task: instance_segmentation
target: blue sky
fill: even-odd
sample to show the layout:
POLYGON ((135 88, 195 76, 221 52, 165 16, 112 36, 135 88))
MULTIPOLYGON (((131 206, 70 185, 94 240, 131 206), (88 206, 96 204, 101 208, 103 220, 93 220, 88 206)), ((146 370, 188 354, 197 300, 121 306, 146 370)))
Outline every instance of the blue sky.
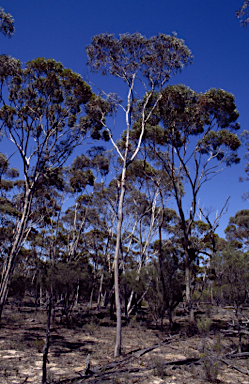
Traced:
MULTIPOLYGON (((124 1, 104 0, 87 1, 81 0, 1 0, 0 4, 6 11, 11 13, 15 20, 15 33, 11 40, 0 34, 0 52, 16 57, 24 63, 37 57, 53 58, 62 62, 64 66, 72 69, 81 74, 86 81, 90 80, 106 91, 119 91, 121 84, 114 79, 106 77, 93 76, 88 70, 86 64, 87 58, 85 52, 86 45, 90 44, 92 36, 105 32, 117 34, 140 32, 147 37, 160 33, 170 34, 174 31, 182 38, 191 50, 194 56, 193 64, 172 79, 170 83, 183 83, 198 92, 204 92, 211 87, 222 88, 234 94, 236 99, 236 103, 240 116, 241 131, 249 128, 249 28, 243 28, 236 17, 236 12, 241 6, 244 0, 173 0, 157 0, 153 2, 148 0, 128 0, 124 1)), ((244 146, 240 149, 241 163, 226 170, 212 181, 206 184, 200 195, 200 205, 211 209, 222 208, 228 196, 231 196, 228 212, 220 221, 219 233, 221 237, 230 217, 239 210, 249 208, 248 203, 242 201, 241 196, 243 192, 249 191, 249 182, 239 183, 239 176, 245 176, 244 170, 245 164, 244 156, 245 150, 244 146)), ((5 152, 6 148, 1 148, 0 151, 5 152)))

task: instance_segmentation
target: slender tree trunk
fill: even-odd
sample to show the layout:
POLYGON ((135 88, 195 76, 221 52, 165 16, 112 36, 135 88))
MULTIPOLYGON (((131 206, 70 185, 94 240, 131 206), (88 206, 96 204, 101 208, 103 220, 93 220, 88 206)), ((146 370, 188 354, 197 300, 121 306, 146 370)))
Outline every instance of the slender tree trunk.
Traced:
POLYGON ((134 295, 134 290, 132 290, 129 297, 127 306, 127 310, 128 316, 129 316, 132 310, 132 307, 131 306, 134 295))
POLYGON ((9 282, 14 270, 16 260, 20 250, 25 235, 25 231, 27 227, 28 218, 30 211, 30 207, 32 198, 30 189, 28 189, 25 194, 25 200, 21 219, 15 234, 12 246, 9 254, 4 261, 0 286, 0 322, 1 320, 2 312, 7 298, 9 282))
POLYGON ((79 279, 78 282, 76 290, 75 298, 74 305, 75 310, 76 309, 78 305, 79 293, 79 289, 80 285, 79 284, 79 279))
POLYGON ((166 289, 164 277, 163 270, 163 265, 162 248, 162 226, 160 223, 159 228, 159 245, 158 256, 159 262, 160 274, 160 278, 162 285, 163 290, 163 294, 164 304, 166 301, 166 289))
POLYGON ((237 307, 235 303, 235 314, 237 323, 238 331, 239 344, 238 351, 240 354, 242 351, 242 340, 241 327, 239 315, 239 310, 238 305, 237 307))
POLYGON ((35 289, 35 309, 37 313, 38 305, 38 292, 39 280, 38 282, 39 278, 39 273, 36 278, 35 289))
POLYGON ((188 311, 189 315, 189 319, 190 323, 194 323, 195 319, 194 314, 194 310, 191 299, 191 287, 190 270, 189 259, 189 255, 187 250, 185 250, 185 282, 186 286, 185 290, 186 294, 186 304, 188 311))
MULTIPOLYGON (((141 257, 137 270, 137 274, 136 281, 139 281, 140 277, 140 273, 142 268, 145 264, 146 260, 146 253, 148 248, 150 244, 152 228, 153 228, 155 220, 155 214, 157 198, 159 193, 159 191, 158 190, 154 198, 152 209, 152 214, 151 218, 149 231, 144 245, 141 253, 141 257)), ((132 310, 131 306, 134 295, 134 290, 132 290, 129 297, 127 307, 127 315, 129 316, 132 311, 132 310)), ((135 226, 133 229, 133 234, 135 231, 135 226)), ((130 243, 129 248, 131 244, 132 243, 130 243)))
POLYGON ((52 295, 50 291, 48 299, 47 314, 47 318, 46 337, 45 344, 43 350, 43 356, 42 375, 42 384, 46 384, 47 382, 47 364, 49 348, 50 338, 50 326, 52 307, 52 295))
POLYGON ((127 285, 125 281, 124 286, 124 290, 125 306, 125 313, 126 323, 127 325, 129 321, 128 310, 128 304, 127 289, 127 285))
POLYGON ((94 286, 91 291, 89 303, 89 308, 92 309, 93 296, 94 288, 94 286))
POLYGON ((97 304, 97 310, 99 310, 101 301, 103 287, 104 273, 105 269, 105 265, 103 265, 101 273, 101 276, 99 290, 97 304))
POLYGON ((211 304, 213 305, 214 304, 213 291, 213 282, 211 282, 210 287, 210 296, 211 304))
POLYGON ((170 329, 172 332, 173 328, 173 324, 172 313, 171 307, 169 305, 168 312, 168 316, 170 324, 170 329))
POLYGON ((103 295, 102 293, 101 300, 101 304, 99 304, 103 307, 105 307, 106 298, 107 294, 106 290, 103 295))
POLYGON ((40 290, 39 294, 40 300, 40 307, 42 307, 43 303, 43 295, 42 286, 40 283, 40 290))
POLYGON ((115 316, 114 315, 114 308, 115 298, 114 289, 112 293, 111 292, 110 301, 110 320, 114 320, 115 316))
POLYGON ((126 164, 124 165, 122 173, 120 193, 119 200, 118 215, 117 236, 116 241, 116 245, 114 261, 114 281, 115 293, 116 315, 116 339, 114 353, 114 357, 120 356, 121 352, 121 304, 120 300, 119 277, 119 258, 121 243, 121 233, 123 217, 123 206, 125 191, 126 164))

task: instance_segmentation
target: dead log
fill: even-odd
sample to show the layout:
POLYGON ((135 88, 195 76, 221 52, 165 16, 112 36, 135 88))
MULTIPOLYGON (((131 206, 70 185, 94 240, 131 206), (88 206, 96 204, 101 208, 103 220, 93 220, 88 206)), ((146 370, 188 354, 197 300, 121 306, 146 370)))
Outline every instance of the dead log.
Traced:
POLYGON ((233 353, 227 354, 221 357, 224 358, 238 358, 249 357, 249 352, 243 352, 241 353, 233 353))
MULTIPOLYGON (((126 365, 141 357, 143 354, 147 353, 160 346, 168 343, 174 341, 167 339, 160 343, 150 347, 134 352, 122 359, 100 367, 96 367, 93 372, 93 369, 87 374, 81 375, 79 371, 81 378, 74 378, 70 380, 65 380, 57 382, 56 384, 69 384, 72 382, 76 384, 80 384, 87 381, 88 384, 93 384, 99 382, 100 379, 105 380, 111 379, 114 376, 119 375, 125 373, 133 373, 147 371, 152 370, 156 368, 155 364, 151 366, 145 367, 123 367, 126 365)), ((181 366, 200 363, 201 359, 199 358, 187 358, 183 359, 174 361, 168 361, 163 364, 163 368, 166 368, 168 366, 181 366)))
POLYGON ((231 365, 230 362, 225 361, 227 360, 221 359, 219 360, 228 366, 228 368, 234 369, 243 374, 248 375, 249 375, 249 371, 242 369, 234 365, 231 365))
MULTIPOLYGON (((237 330, 231 329, 227 329, 229 330, 220 330, 220 332, 224 334, 226 337, 226 335, 228 336, 233 335, 231 336, 235 335, 234 336, 236 335, 237 336, 239 331, 237 330)), ((249 333, 249 331, 241 329, 240 332, 241 334, 245 334, 248 335, 249 333)))
MULTIPOLYGON (((95 373, 93 377, 80 378, 79 381, 73 381, 73 383, 77 384, 81 384, 85 381, 88 380, 88 384, 90 384, 99 383, 99 379, 106 380, 113 378, 113 376, 120 376, 120 374, 129 373, 143 372, 155 369, 157 365, 153 365, 151 366, 145 367, 123 368, 108 372, 105 372, 95 373)), ((163 364, 163 368, 166 368, 168 366, 180 366, 194 364, 200 363, 201 359, 199 358, 188 358, 174 361, 170 361, 163 364)), ((60 383, 56 383, 58 384, 62 384, 61 381, 60 383)))
MULTIPOLYGON (((68 384, 75 379, 75 383, 80 383, 92 377, 99 378, 105 375, 112 374, 117 371, 112 371, 112 370, 123 366, 128 364, 139 358, 143 355, 163 345, 171 343, 176 340, 178 336, 172 337, 166 339, 160 343, 153 345, 153 346, 141 349, 137 349, 129 352, 124 358, 114 361, 106 365, 97 367, 88 371, 87 372, 88 360, 88 355, 87 357, 85 370, 81 372, 75 372, 81 376, 70 380, 67 379, 57 382, 56 384, 68 384), (82 381, 76 381, 80 379, 82 381)), ((131 370, 136 368, 126 368, 124 372, 131 372, 131 370)), ((152 368, 148 368, 147 370, 154 369, 154 365, 152 368)), ((122 373, 121 368, 117 372, 122 373)), ((89 358, 89 368, 90 366, 90 356, 89 358)), ((139 367, 138 370, 142 370, 139 367)))

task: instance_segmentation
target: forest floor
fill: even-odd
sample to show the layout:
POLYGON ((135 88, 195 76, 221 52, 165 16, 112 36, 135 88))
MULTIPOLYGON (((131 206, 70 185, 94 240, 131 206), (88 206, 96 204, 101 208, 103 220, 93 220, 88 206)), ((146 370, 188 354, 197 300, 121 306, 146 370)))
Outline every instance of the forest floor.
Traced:
MULTIPOLYGON (((212 324, 210 332, 206 336, 193 332, 185 325, 186 319, 183 315, 174 317, 178 330, 172 336, 165 322, 164 331, 160 331, 144 321, 137 322, 133 317, 128 325, 123 327, 122 340, 123 348, 121 358, 114 360, 113 355, 115 336, 115 324, 109 320, 108 316, 98 316, 96 312, 90 312, 83 318, 77 315, 70 328, 58 323, 56 317, 51 327, 51 342, 48 359, 48 382, 65 384, 82 383, 108 383, 112 384, 125 383, 157 384, 164 383, 196 384, 212 382, 223 384, 230 384, 249 383, 249 355, 236 356, 238 342, 236 337, 225 337, 221 332, 231 317, 231 310, 219 309, 216 314, 212 313, 212 324), (91 353, 90 368, 95 374, 88 377, 84 377, 87 355, 91 353)), ((23 307, 21 313, 7 305, 4 309, 2 322, 0 328, 0 383, 7 384, 41 383, 42 369, 42 350, 45 338, 46 318, 45 312, 39 311, 35 312, 33 308, 23 307)), ((249 345, 249 339, 243 338, 243 350, 246 351, 249 345)))

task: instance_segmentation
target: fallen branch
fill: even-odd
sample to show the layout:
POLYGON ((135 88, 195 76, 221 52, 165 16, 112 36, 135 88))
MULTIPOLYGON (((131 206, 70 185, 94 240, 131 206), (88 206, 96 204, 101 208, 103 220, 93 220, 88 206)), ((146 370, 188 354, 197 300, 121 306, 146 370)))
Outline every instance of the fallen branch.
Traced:
MULTIPOLYGON (((94 370, 90 370, 90 355, 87 356, 86 364, 86 368, 83 374, 77 372, 81 377, 64 380, 57 382, 57 384, 72 384, 70 383, 79 384, 86 383, 90 384, 94 384, 99 382, 99 380, 106 380, 111 379, 115 376, 119 376, 126 373, 131 374, 129 373, 143 372, 152 370, 156 368, 156 363, 150 366, 144 367, 132 367, 127 365, 138 359, 145 354, 163 345, 168 344, 176 340, 176 336, 175 338, 170 338, 163 341, 162 342, 146 348, 131 351, 123 358, 117 361, 114 361, 104 366, 99 366, 94 368, 94 370)), ((233 351, 228 354, 224 355, 220 357, 216 356, 217 359, 228 366, 228 368, 234 369, 243 374, 249 375, 249 371, 240 368, 235 365, 231 365, 227 359, 241 358, 249 356, 249 352, 240 353, 236 353, 233 351)), ((201 358, 188 358, 179 360, 164 362, 161 367, 164 369, 169 366, 176 367, 184 366, 192 364, 201 364, 202 361, 201 358)))
MULTIPOLYGON (((228 330, 220 330, 220 332, 224 334, 229 336, 232 335, 236 335, 238 334, 238 330, 230 329, 228 330)), ((249 334, 249 331, 241 329, 240 332, 242 334, 249 334)))
MULTIPOLYGON (((249 375, 249 371, 242 369, 234 365, 231 365, 230 362, 229 362, 224 359, 224 357, 229 358, 237 358, 249 356, 249 353, 246 352, 242 353, 234 353, 234 351, 233 351, 229 354, 225 355, 221 357, 220 358, 216 356, 217 359, 227 365, 229 369, 230 368, 236 370, 243 374, 248 375, 249 375)), ((214 357, 216 355, 212 354, 210 354, 214 357)))
MULTIPOLYGON (((119 375, 125 373, 131 373, 142 372, 152 370, 156 368, 157 367, 154 363, 154 365, 146 367, 144 367, 124 368, 109 372, 104 372, 96 373, 91 377, 83 377, 79 379, 77 380, 79 381, 71 381, 76 384, 80 384, 84 382, 86 380, 88 380, 88 384, 93 384, 99 382, 99 379, 106 380, 107 380, 116 375, 119 375)), ((186 365, 195 364, 199 363, 201 359, 197 358, 188 358, 174 361, 170 361, 163 364, 163 368, 166 368, 168 366, 179 366, 186 365)), ((56 384, 66 384, 66 382, 60 382, 56 384)), ((76 379, 71 379, 74 380, 76 379)))
MULTIPOLYGON (((116 372, 120 373, 125 372, 131 372, 131 370, 136 369, 136 371, 142 369, 136 368, 125 368, 124 370, 120 369, 117 371, 112 371, 112 370, 125 365, 132 362, 136 359, 140 358, 143 355, 157 348, 175 341, 177 337, 171 337, 166 339, 160 343, 154 345, 146 348, 130 351, 124 358, 117 361, 114 361, 106 365, 93 368, 90 370, 87 369, 88 363, 90 367, 90 357, 88 354, 86 362, 86 367, 84 373, 76 372, 80 377, 75 378, 68 380, 68 379, 57 382, 56 384, 65 384, 69 383, 74 380, 75 383, 81 383, 86 380, 92 377, 96 378, 100 378, 104 375, 111 374, 112 376, 116 372)), ((154 369, 154 365, 153 367, 146 368, 146 370, 154 369)), ((169 365, 173 363, 171 362, 166 364, 169 365)))
POLYGON ((249 375, 249 371, 241 369, 234 365, 231 365, 230 363, 223 359, 221 359, 219 360, 228 366, 228 368, 234 369, 238 371, 243 374, 248 375, 249 375))
POLYGON ((233 353, 227 354, 221 357, 224 358, 238 358, 249 357, 249 352, 243 352, 241 353, 233 353))
POLYGON ((139 352, 134 353, 135 357, 139 358, 140 357, 145 354, 163 345, 171 343, 171 342, 177 338, 172 338, 164 340, 164 341, 158 344, 156 344, 152 346, 138 351, 139 352))

